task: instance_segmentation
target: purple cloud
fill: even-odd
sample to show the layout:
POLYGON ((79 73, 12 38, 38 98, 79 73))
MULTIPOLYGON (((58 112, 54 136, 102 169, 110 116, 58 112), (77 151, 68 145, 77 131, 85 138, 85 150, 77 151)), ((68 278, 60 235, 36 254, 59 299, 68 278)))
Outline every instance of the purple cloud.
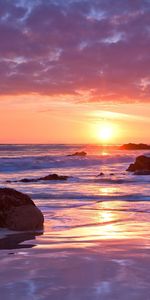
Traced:
POLYGON ((36 93, 49 95, 64 94, 76 94, 80 91, 85 90, 93 91, 89 100, 94 101, 108 101, 115 100, 119 101, 123 100, 130 101, 149 101, 150 83, 150 61, 149 57, 150 49, 150 0, 145 0, 141 1, 137 0, 133 1, 126 0, 122 1, 116 0, 91 0, 41 1, 36 0, 26 1, 17 0, 11 1, 0 0, 0 74, 1 78, 0 87, 0 94, 25 94, 36 93))

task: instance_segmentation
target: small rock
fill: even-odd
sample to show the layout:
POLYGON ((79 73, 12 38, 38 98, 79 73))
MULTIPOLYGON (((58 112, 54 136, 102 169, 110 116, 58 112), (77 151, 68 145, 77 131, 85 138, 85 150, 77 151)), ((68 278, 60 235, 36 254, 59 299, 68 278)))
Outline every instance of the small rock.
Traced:
POLYGON ((101 172, 96 176, 103 176, 106 175, 102 172, 101 172))
POLYGON ((38 180, 47 180, 45 181, 50 180, 67 180, 68 178, 68 176, 64 176, 55 174, 51 174, 49 175, 48 175, 44 177, 39 178, 38 180))
POLYGON ((83 157, 87 155, 87 153, 83 151, 79 152, 76 152, 72 154, 66 156, 79 156, 83 157))

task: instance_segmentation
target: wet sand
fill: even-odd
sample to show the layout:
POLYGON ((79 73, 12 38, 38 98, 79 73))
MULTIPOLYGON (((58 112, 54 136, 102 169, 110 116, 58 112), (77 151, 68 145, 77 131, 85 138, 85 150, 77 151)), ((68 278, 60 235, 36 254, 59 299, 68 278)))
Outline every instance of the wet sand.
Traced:
POLYGON ((148 203, 138 202, 139 203, 118 201, 110 202, 98 202, 91 206, 86 205, 79 208, 60 209, 48 219, 45 212, 45 218, 46 220, 44 234, 40 235, 20 233, 9 233, 6 238, 6 232, 1 232, 0 271, 0 299, 5 300, 25 300, 29 299, 36 300, 129 300, 150 300, 150 247, 149 224, 149 216, 150 206, 148 203))

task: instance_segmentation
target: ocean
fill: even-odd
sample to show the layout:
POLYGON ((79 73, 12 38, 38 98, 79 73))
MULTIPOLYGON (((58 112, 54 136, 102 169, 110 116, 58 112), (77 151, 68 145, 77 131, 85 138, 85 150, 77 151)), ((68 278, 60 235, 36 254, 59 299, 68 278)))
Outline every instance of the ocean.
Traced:
POLYGON ((142 154, 150 155, 150 151, 133 151, 119 150, 114 146, 53 144, 39 145, 4 145, 0 146, 0 186, 13 188, 31 196, 35 203, 42 211, 45 219, 44 232, 30 233, 19 233, 1 229, 0 235, 1 239, 0 246, 1 251, 0 290, 3 300, 23 299, 81 300, 95 300, 99 299, 122 300, 150 300, 150 262, 149 258, 150 250, 149 224, 150 212, 150 176, 142 176, 134 175, 126 171, 130 163, 134 162, 135 158, 142 154), (53 173, 70 176, 67 181, 45 181, 25 183, 21 182, 6 183, 7 180, 18 181, 23 178, 37 178, 53 173), (84 157, 68 156, 78 151, 84 151, 88 154, 84 157))

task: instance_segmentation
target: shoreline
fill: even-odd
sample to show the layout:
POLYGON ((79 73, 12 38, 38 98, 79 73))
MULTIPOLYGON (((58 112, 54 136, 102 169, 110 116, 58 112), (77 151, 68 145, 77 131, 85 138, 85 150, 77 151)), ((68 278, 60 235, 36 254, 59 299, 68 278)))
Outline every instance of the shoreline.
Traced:
MULTIPOLYGON (((99 204, 82 208, 73 208, 70 217, 67 221, 68 229, 65 224, 60 225, 60 218, 62 214, 67 217, 68 213, 68 209, 59 210, 50 220, 46 218, 44 234, 38 236, 34 239, 23 241, 20 249, 15 249, 1 250, 0 291, 2 299, 12 300, 16 297, 22 300, 28 299, 29 295, 31 300, 46 300, 50 299, 74 300, 79 299, 88 300, 95 299, 127 300, 148 299, 149 292, 150 264, 149 258, 150 252, 149 227, 149 214, 145 212, 144 216, 139 206, 135 208, 134 202, 128 203, 128 210, 123 210, 127 204, 123 202, 113 202, 108 201, 106 205, 112 209, 98 211, 99 204), (99 221, 94 220, 98 214, 99 221)), ((149 203, 146 204, 150 208, 149 203)))

